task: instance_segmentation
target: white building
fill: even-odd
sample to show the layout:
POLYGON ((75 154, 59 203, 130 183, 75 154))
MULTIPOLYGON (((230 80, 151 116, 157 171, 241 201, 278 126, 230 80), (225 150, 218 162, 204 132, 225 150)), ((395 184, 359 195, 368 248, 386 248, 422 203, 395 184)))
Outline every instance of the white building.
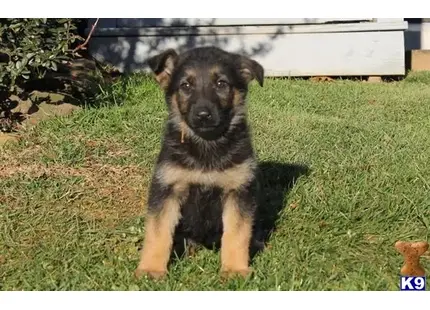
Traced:
MULTIPOLYGON (((412 49, 430 49, 430 24, 425 20, 363 18, 363 19, 259 19, 164 19, 160 18, 120 19, 100 19, 96 29, 90 41, 90 53, 98 59, 111 63, 122 71, 146 70, 143 64, 147 58, 168 48, 175 48, 179 51, 197 46, 214 45, 230 51, 244 53, 252 57, 263 65, 268 76, 372 76, 405 75, 405 51, 412 49)), ((89 20, 89 28, 93 20, 89 20)))

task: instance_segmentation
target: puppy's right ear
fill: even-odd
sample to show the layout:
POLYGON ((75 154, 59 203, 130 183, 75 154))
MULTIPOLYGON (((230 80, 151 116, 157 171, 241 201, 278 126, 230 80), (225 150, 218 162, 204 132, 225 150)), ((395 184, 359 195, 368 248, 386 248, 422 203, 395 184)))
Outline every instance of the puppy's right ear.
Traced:
POLYGON ((155 75, 155 77, 158 83, 163 90, 166 90, 170 82, 172 73, 177 59, 178 55, 174 49, 168 49, 162 53, 152 57, 147 60, 147 64, 155 75))

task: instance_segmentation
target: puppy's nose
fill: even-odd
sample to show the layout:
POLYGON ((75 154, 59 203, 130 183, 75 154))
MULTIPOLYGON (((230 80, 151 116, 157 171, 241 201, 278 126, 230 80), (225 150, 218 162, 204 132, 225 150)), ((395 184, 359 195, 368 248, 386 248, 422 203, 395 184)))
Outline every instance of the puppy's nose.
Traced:
POLYGON ((204 109, 202 110, 197 113, 197 118, 198 116, 199 120, 207 120, 211 118, 212 116, 210 112, 206 109, 204 109))

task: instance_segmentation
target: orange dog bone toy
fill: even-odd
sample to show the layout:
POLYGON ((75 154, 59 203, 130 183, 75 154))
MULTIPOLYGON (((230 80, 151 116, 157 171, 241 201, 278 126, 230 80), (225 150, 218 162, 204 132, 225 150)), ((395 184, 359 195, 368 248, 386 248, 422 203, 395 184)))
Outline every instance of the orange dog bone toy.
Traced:
POLYGON ((398 241, 395 243, 395 247, 403 256, 404 260, 404 264, 401 269, 400 272, 402 276, 415 276, 420 277, 425 276, 425 272, 424 268, 420 264, 420 256, 424 254, 428 250, 429 246, 429 242, 412 242, 398 241))

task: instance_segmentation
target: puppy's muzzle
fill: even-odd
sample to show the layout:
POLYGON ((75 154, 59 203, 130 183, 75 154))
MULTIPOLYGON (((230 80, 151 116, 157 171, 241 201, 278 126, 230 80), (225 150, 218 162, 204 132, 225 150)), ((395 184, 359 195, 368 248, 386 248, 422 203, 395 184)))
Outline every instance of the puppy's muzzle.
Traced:
POLYGON ((208 104, 197 104, 194 108, 192 112, 192 116, 193 120, 192 122, 195 128, 203 129, 208 128, 213 128, 218 126, 220 122, 218 110, 217 112, 216 108, 215 108, 208 104))

